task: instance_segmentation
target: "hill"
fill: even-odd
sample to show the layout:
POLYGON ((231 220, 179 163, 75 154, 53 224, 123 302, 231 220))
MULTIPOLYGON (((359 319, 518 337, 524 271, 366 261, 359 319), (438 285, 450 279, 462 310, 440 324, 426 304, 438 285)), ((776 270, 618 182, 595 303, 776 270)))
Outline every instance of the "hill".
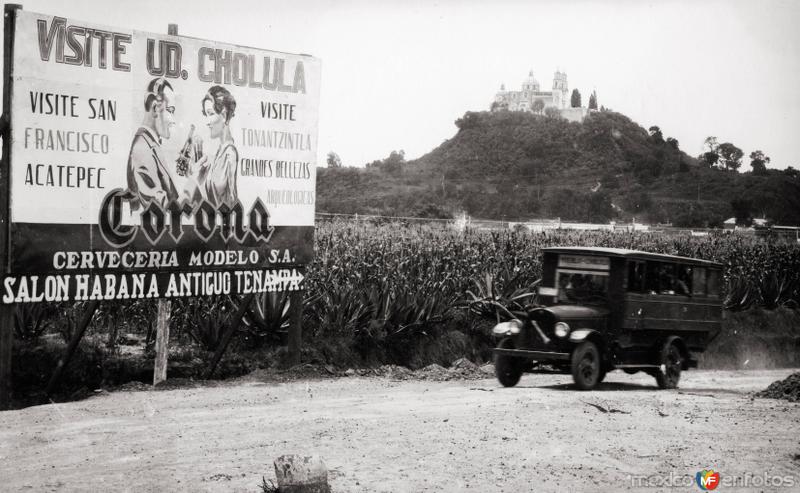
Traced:
POLYGON ((800 224, 800 178, 795 170, 739 173, 711 167, 681 151, 677 140, 663 137, 660 131, 649 132, 622 114, 609 111, 591 112, 582 123, 528 113, 503 111, 497 112, 469 112, 456 121, 457 134, 417 160, 406 161, 401 151, 361 168, 320 168, 318 176, 318 211, 430 217, 449 217, 465 212, 473 217, 518 220, 541 217, 600 222, 611 220, 626 221, 670 222, 684 226, 715 226, 735 214, 731 203, 737 200, 741 215, 765 216, 781 224, 800 224))

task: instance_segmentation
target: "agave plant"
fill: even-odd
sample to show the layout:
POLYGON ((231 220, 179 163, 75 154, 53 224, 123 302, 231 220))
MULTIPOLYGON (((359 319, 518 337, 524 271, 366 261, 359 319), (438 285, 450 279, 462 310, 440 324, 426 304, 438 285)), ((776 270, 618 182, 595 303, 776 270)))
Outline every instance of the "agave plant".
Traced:
POLYGON ((529 307, 536 304, 536 288, 541 281, 540 278, 529 285, 521 285, 520 276, 514 276, 507 282, 499 281, 496 276, 486 273, 481 280, 473 279, 475 291, 467 290, 465 302, 461 306, 466 306, 470 311, 482 317, 500 322, 520 317, 523 312, 529 307))
POLYGON ((312 303, 306 306, 313 315, 313 325, 316 329, 315 335, 330 336, 340 336, 351 335, 367 326, 371 318, 371 311, 368 297, 363 286, 358 287, 336 283, 332 283, 319 290, 312 303))
POLYGON ((388 336, 394 336, 411 331, 420 331, 424 333, 425 329, 432 324, 440 323, 446 320, 448 311, 455 305, 455 299, 449 288, 449 278, 439 281, 430 280, 416 285, 402 285, 393 290, 387 300, 386 308, 383 313, 383 319, 389 331, 388 336))
POLYGON ((45 303, 21 303, 16 305, 14 313, 14 333, 16 338, 20 340, 25 340, 34 341, 47 331, 47 329, 53 326, 55 317, 59 311, 57 304, 45 303))
POLYGON ((188 323, 187 332, 190 337, 207 351, 214 351, 219 345, 223 337, 231 311, 229 305, 229 299, 220 297, 194 298, 186 304, 186 310, 188 317, 188 323))
POLYGON ((242 320, 244 326, 242 330, 253 345, 259 346, 267 340, 278 344, 288 329, 290 321, 290 291, 283 292, 269 292, 257 294, 248 308, 242 320))
POLYGON ((746 309, 757 304, 757 301, 759 297, 757 291, 752 284, 743 278, 733 278, 728 280, 726 287, 726 297, 724 303, 724 307, 729 310, 736 311, 746 309))
POLYGON ((760 300, 764 307, 771 309, 785 305, 797 305, 797 285, 798 283, 796 279, 789 279, 786 274, 779 275, 776 273, 771 273, 762 278, 761 282, 757 286, 760 296, 760 300))

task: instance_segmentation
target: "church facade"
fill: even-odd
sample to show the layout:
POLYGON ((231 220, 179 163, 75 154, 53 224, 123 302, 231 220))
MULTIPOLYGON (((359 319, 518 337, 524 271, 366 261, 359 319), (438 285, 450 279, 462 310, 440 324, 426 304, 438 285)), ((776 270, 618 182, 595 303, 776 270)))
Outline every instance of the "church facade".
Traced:
POLYGON ((554 73, 551 91, 542 91, 539 83, 531 71, 528 77, 524 80, 520 91, 508 91, 503 84, 495 96, 493 108, 515 111, 535 111, 539 112, 551 107, 560 110, 570 108, 570 95, 568 91, 567 74, 558 70, 554 73), (541 101, 544 106, 538 105, 536 101, 541 101), (540 106, 540 110, 535 109, 540 106))

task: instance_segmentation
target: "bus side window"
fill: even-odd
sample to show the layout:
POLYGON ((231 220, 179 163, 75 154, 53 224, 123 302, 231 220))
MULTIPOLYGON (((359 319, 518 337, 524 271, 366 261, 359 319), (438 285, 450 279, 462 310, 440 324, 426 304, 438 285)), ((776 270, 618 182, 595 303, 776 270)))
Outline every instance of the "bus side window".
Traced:
POLYGON ((693 280, 693 294, 700 296, 705 296, 706 292, 706 269, 703 267, 695 267, 694 271, 693 280))
POLYGON ((677 279, 676 272, 676 265, 669 263, 660 263, 658 267, 658 294, 666 294, 671 295, 676 294, 676 283, 677 279))
POLYGON ((660 270, 661 264, 653 261, 646 262, 646 267, 645 284, 644 288, 645 292, 652 294, 657 294, 659 291, 659 284, 660 270))
POLYGON ((630 292, 642 292, 644 289, 643 276, 644 278, 644 263, 640 262, 630 261, 628 264, 628 279, 627 290, 630 292))
POLYGON ((677 277, 675 285, 675 290, 676 294, 687 296, 691 296, 693 283, 693 270, 692 266, 676 264, 677 272, 677 277))
POLYGON ((720 293, 720 271, 716 269, 709 269, 707 279, 707 286, 708 296, 719 297, 720 293))

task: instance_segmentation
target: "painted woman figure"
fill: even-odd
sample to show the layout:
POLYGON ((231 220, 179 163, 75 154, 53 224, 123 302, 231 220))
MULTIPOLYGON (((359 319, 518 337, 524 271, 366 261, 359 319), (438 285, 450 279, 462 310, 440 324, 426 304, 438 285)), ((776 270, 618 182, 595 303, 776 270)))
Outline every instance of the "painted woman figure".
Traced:
POLYGON ((194 152, 197 160, 194 166, 196 173, 195 182, 191 185, 192 190, 186 190, 195 204, 198 199, 204 199, 216 206, 222 203, 233 204, 238 200, 236 181, 238 164, 238 152, 235 146, 229 124, 235 113, 236 101, 228 90, 220 86, 212 86, 202 100, 203 114, 206 118, 206 125, 209 130, 209 137, 213 140, 218 140, 219 146, 213 159, 210 163, 207 156, 202 154, 202 141, 196 142, 194 152))

